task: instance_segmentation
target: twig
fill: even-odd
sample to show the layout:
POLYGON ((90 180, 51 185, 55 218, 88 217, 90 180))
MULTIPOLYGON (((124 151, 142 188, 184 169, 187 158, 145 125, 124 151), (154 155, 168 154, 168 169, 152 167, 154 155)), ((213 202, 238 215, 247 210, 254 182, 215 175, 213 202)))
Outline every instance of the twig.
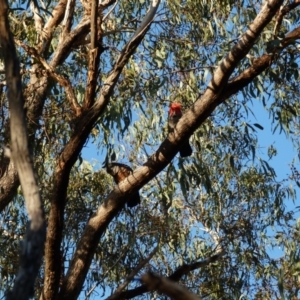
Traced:
POLYGON ((116 1, 112 8, 108 11, 108 13, 103 17, 102 22, 104 22, 108 17, 114 9, 118 3, 118 1, 116 1))
POLYGON ((48 64, 46 60, 39 55, 36 49, 25 44, 20 41, 15 39, 16 44, 23 48, 26 52, 38 60, 53 79, 54 79, 64 88, 72 110, 73 110, 76 116, 80 116, 82 109, 79 103, 78 102, 71 84, 69 80, 63 76, 55 72, 52 67, 48 64))
POLYGON ((119 299, 119 297, 122 291, 130 282, 134 277, 150 260, 155 254, 158 250, 159 247, 157 246, 149 255, 148 257, 141 261, 125 280, 116 290, 113 295, 112 295, 105 300, 115 300, 119 299))

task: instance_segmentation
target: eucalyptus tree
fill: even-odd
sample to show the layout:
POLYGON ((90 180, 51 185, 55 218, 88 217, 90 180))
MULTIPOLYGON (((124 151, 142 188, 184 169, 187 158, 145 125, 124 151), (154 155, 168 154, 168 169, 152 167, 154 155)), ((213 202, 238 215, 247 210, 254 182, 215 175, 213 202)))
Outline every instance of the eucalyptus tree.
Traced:
POLYGON ((259 1, 148 1, 86 0, 33 1, 27 2, 9 1, 9 11, 5 9, 6 1, 0 0, 1 55, 7 71, 0 74, 1 99, 0 140, 3 147, 0 160, 1 249, 6 249, 0 260, 2 291, 18 287, 17 280, 19 244, 26 232, 27 214, 24 207, 25 189, 21 188, 16 163, 4 154, 11 142, 9 121, 12 107, 8 104, 6 91, 14 88, 7 77, 8 71, 21 78, 29 144, 40 189, 47 221, 47 232, 43 262, 35 283, 35 299, 107 298, 111 299, 160 298, 159 292, 177 298, 153 282, 159 281, 164 288, 171 282, 179 282, 193 294, 205 299, 273 299, 277 297, 298 298, 299 233, 295 212, 287 210, 287 201, 296 199, 295 188, 298 183, 297 162, 293 164, 290 175, 279 182, 271 161, 277 151, 271 144, 266 154, 261 155, 257 131, 263 129, 263 125, 250 119, 259 105, 269 112, 269 122, 278 133, 285 134, 296 144, 299 121, 299 50, 298 41, 300 37, 298 0, 283 3, 279 0, 259 1), (8 17, 20 63, 20 71, 9 68, 3 42, 8 29, 3 30, 3 19, 8 17), (111 161, 125 163, 133 169, 133 173, 116 186, 101 164, 111 161), (167 122, 169 105, 174 102, 181 103, 185 111, 173 132, 168 133, 167 122), (177 155, 181 146, 189 138, 194 152, 190 157, 182 158, 177 155), (141 196, 141 204, 133 209, 126 207, 126 202, 138 189, 141 196), (284 250, 279 259, 272 255, 272 249, 280 247, 284 250), (95 161, 89 149, 96 149, 98 155, 95 161), (149 271, 158 275, 141 276, 149 271))

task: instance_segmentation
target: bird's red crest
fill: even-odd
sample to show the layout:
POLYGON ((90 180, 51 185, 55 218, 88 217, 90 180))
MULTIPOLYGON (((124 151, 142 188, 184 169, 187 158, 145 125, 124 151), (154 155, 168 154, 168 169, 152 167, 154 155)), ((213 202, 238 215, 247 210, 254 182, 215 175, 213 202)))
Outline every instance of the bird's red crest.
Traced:
POLYGON ((174 113, 175 112, 181 112, 181 107, 182 107, 181 103, 172 103, 170 107, 169 113, 170 115, 174 113))

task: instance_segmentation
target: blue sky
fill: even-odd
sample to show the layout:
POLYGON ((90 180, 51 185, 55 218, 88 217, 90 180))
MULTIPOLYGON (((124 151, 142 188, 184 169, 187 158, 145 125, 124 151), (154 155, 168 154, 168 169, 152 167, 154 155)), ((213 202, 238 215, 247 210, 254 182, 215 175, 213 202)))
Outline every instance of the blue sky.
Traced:
POLYGON ((293 158, 297 158, 297 153, 292 144, 292 143, 284 133, 279 134, 279 130, 277 129, 274 134, 269 114, 263 107, 261 103, 255 100, 252 107, 255 117, 250 117, 253 122, 261 125, 265 128, 262 130, 257 129, 258 142, 260 149, 257 154, 263 158, 263 159, 268 160, 267 152, 270 145, 273 145, 277 150, 277 154, 272 160, 271 164, 274 168, 276 172, 278 180, 283 180, 281 179, 288 177, 286 176, 290 171, 289 164, 292 162, 293 158))
MULTIPOLYGON (((298 155, 297 150, 293 147, 292 143, 285 134, 283 131, 280 135, 279 130, 274 133, 268 111, 263 106, 261 102, 257 100, 253 100, 252 108, 250 104, 249 105, 255 115, 249 115, 246 121, 250 124, 258 123, 265 129, 261 130, 256 127, 259 148, 256 153, 257 156, 267 161, 269 160, 268 151, 269 146, 272 145, 277 149, 277 155, 271 159, 270 164, 275 170, 277 176, 276 180, 280 181, 287 178, 290 173, 290 164, 295 158, 298 162, 298 155)), ((83 150, 82 153, 83 158, 91 163, 97 170, 101 167, 105 157, 101 153, 102 148, 98 151, 96 145, 89 142, 83 150)), ((278 248, 271 248, 271 246, 267 249, 270 256, 275 259, 280 258, 284 253, 284 249, 278 248)), ((292 200, 287 199, 285 204, 287 210, 291 210, 294 211, 298 201, 296 200, 294 204, 292 200)), ((267 234, 274 235, 276 232, 276 228, 270 229, 267 234)), ((104 298, 109 295, 111 291, 107 290, 104 298)), ((83 292, 80 297, 84 300, 83 292)), ((297 189, 297 194, 299 194, 299 189, 297 189)), ((296 217, 299 217, 299 213, 297 213, 296 217)), ((98 293, 99 290, 95 289, 98 293)))

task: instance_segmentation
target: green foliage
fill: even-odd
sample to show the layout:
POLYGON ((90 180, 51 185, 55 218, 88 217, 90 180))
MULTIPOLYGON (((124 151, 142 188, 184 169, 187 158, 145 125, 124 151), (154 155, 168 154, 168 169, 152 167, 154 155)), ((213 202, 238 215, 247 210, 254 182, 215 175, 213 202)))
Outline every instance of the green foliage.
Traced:
MULTIPOLYGON (((253 122, 252 102, 265 108, 269 114, 274 132, 287 134, 298 147, 300 105, 299 80, 299 50, 292 44, 279 57, 275 55, 273 64, 238 94, 219 106, 191 138, 194 152, 192 157, 184 159, 176 157, 169 166, 141 190, 142 204, 134 210, 124 209, 112 222, 99 244, 86 280, 83 293, 87 294, 96 285, 95 294, 108 295, 117 288, 133 269, 157 247, 157 252, 147 265, 138 273, 136 278, 147 269, 168 277, 181 265, 203 260, 221 249, 226 253, 222 258, 183 277, 181 283, 204 299, 296 299, 299 295, 299 231, 296 212, 287 208, 288 200, 296 200, 295 185, 299 185, 297 174, 278 181, 272 159, 277 155, 277 149, 272 145, 261 155, 257 132, 265 129, 260 120, 253 122), (282 255, 278 258, 272 254, 272 249, 282 249, 282 255)), ((164 1, 150 32, 124 69, 110 102, 90 134, 88 146, 98 148, 99 157, 96 163, 84 159, 79 156, 69 179, 62 246, 63 269, 66 273, 75 248, 87 221, 113 188, 114 182, 99 166, 107 155, 114 155, 117 161, 129 163, 133 169, 140 165, 156 150, 167 134, 167 111, 171 102, 178 101, 186 108, 190 107, 205 89, 215 68, 259 11, 261 3, 238 1, 187 1, 164 1)), ((35 164, 47 217, 50 209, 49 201, 53 185, 52 178, 57 157, 69 140, 76 123, 64 90, 54 79, 47 94, 33 148, 35 164)), ((103 26, 104 34, 103 45, 108 47, 101 57, 97 96, 122 47, 136 29, 151 1, 121 1, 103 26)), ((21 190, 3 213, 0 232, 0 247, 6 254, 0 258, 1 291, 11 286, 17 266, 18 242, 24 233, 26 221, 21 190)), ((76 48, 56 71, 70 79, 79 105, 84 100, 89 46, 81 45, 76 48)), ((30 46, 35 46, 38 37, 30 11, 23 2, 11 1, 11 28, 16 39, 30 46)), ((8 111, 4 90, 0 92, 0 143, 9 143, 7 127, 8 111)), ((267 43, 274 40, 271 23, 254 45, 251 55, 258 56, 265 53, 267 43)), ((30 68, 36 60, 19 46, 25 93, 30 80, 30 68)), ((53 37, 46 59, 50 59, 59 41, 62 28, 53 31, 53 37)), ((57 2, 51 0, 41 12, 46 22, 57 2)), ((238 67, 233 77, 250 66, 246 58, 238 67)), ((81 19, 83 12, 81 7, 75 10, 74 27, 81 19)), ((293 24, 299 23, 299 14, 293 11, 288 20, 293 24)), ((43 269, 37 282, 37 293, 42 289, 43 269)), ((140 282, 136 280, 130 283, 129 289, 139 286, 140 282)), ((290 30, 285 22, 282 32, 290 30)), ((145 298, 160 299, 156 294, 145 298)))

